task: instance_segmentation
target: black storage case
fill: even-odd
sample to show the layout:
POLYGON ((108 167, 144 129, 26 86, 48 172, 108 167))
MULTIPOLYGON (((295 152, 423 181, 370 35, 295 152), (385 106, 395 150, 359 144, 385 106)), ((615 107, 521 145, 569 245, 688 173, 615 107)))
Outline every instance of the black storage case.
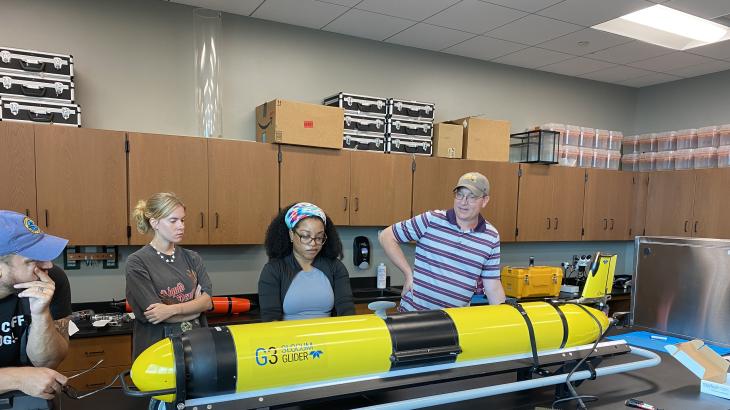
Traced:
POLYGON ((429 121, 433 123, 435 111, 435 104, 431 103, 396 99, 392 98, 388 100, 388 114, 394 118, 411 119, 421 121, 429 121))
POLYGON ((367 96, 342 92, 324 99, 323 104, 329 106, 344 108, 346 113, 361 114, 385 117, 388 111, 388 102, 386 98, 367 96))
POLYGON ((346 133, 343 137, 343 149, 363 151, 386 152, 387 145, 385 135, 363 135, 346 133))
POLYGON ((431 122, 408 120, 396 118, 389 118, 387 121, 387 132, 390 136, 395 137, 418 138, 422 138, 431 139, 433 132, 433 125, 431 122))
POLYGON ((344 117, 344 125, 345 133, 352 132, 360 133, 364 132, 368 133, 385 134, 386 130, 386 120, 382 117, 346 113, 344 117))
POLYGON ((0 121, 13 121, 35 123, 42 123, 80 127, 81 121, 80 107, 76 104, 44 102, 19 99, 4 98, 0 98, 0 121))
POLYGON ((65 78, 70 80, 73 76, 73 57, 68 55, 29 50, 0 47, 0 69, 7 72, 20 73, 36 73, 45 77, 65 78))
POLYGON ((432 156, 432 141, 427 139, 402 138, 400 137, 390 137, 388 143, 388 152, 398 154, 411 154, 427 156, 432 156))
POLYGON ((54 102, 71 103, 74 101, 75 95, 74 85, 73 81, 61 79, 45 78, 37 76, 11 73, 7 73, 0 71, 0 97, 6 97, 39 100, 54 102))

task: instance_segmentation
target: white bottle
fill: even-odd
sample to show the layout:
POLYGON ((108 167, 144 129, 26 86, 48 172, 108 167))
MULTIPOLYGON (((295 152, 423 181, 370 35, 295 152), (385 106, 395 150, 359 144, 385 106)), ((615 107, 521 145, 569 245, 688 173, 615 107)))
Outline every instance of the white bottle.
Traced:
POLYGON ((387 269, 386 265, 382 262, 378 265, 377 270, 377 288, 380 289, 385 289, 386 287, 387 269))

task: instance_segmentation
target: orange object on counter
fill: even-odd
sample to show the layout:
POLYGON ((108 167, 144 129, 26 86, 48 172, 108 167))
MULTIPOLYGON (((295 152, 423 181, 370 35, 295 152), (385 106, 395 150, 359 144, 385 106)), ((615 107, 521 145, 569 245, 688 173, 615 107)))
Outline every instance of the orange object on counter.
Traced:
MULTIPOLYGON (((216 315, 227 315, 244 313, 249 311, 251 307, 251 301, 245 298, 229 297, 212 297, 213 308, 207 311, 209 314, 216 315)), ((125 312, 132 312, 132 309, 128 302, 125 301, 125 312)))

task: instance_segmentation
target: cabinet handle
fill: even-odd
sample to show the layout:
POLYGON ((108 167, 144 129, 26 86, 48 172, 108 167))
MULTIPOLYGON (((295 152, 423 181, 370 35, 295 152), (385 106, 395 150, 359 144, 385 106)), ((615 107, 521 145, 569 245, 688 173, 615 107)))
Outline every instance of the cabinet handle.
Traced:
POLYGON ((551 228, 551 220, 550 218, 546 218, 547 222, 547 228, 545 229, 550 230, 551 228))
POLYGON ((355 197, 355 207, 354 211, 357 212, 359 211, 359 197, 355 197))
POLYGON ((685 233, 688 232, 688 220, 685 220, 684 223, 684 231, 685 233))
POLYGON ((91 356, 103 355, 106 352, 103 350, 99 350, 97 351, 88 351, 84 352, 84 355, 88 357, 91 356))
POLYGON ((203 229, 204 227, 204 212, 200 212, 201 219, 201 223, 200 228, 203 229))
POLYGON ((26 208, 25 212, 26 216, 30 217, 28 216, 30 216, 29 211, 30 210, 26 208))
POLYGON ((44 210, 45 218, 45 225, 47 229, 49 226, 49 213, 48 209, 46 209, 44 210))
POLYGON ((695 220, 693 229, 694 233, 697 233, 698 231, 698 221, 696 221, 695 220))
POLYGON ((344 209, 342 210, 347 211, 348 207, 348 197, 343 197, 344 201, 344 209))
POLYGON ((604 230, 607 230, 608 228, 608 220, 605 218, 603 219, 604 223, 604 230))
POLYGON ((219 213, 217 212, 215 212, 215 229, 218 229, 219 227, 219 213))
POLYGON ((554 229, 557 230, 558 228, 559 219, 556 216, 555 220, 554 229))
POLYGON ((610 230, 614 230, 614 224, 615 222, 613 218, 610 219, 611 223, 610 226, 610 230))
POLYGON ((107 384, 104 382, 99 382, 101 383, 97 383, 85 384, 85 387, 89 389, 94 389, 92 388, 103 386, 107 384))

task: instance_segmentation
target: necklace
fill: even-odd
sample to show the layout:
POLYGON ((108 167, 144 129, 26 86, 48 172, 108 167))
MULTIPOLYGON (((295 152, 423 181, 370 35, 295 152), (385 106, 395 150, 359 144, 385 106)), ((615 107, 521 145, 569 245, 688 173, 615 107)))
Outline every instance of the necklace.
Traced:
POLYGON ((163 253, 153 247, 153 249, 155 249, 156 253, 164 262, 169 263, 173 263, 175 260, 175 248, 173 244, 173 246, 172 255, 168 258, 165 257, 169 255, 167 255, 163 253))

